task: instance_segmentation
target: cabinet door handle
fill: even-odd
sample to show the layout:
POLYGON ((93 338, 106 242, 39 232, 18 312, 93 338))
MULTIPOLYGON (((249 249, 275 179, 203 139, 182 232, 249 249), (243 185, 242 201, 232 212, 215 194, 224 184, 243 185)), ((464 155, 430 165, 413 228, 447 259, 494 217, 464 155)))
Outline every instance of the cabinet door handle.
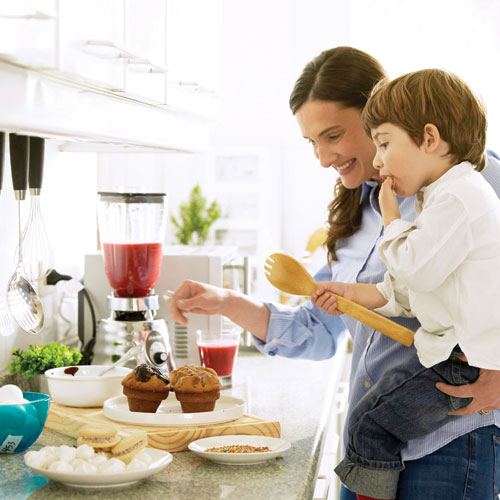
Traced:
POLYGON ((213 90, 205 87, 194 81, 187 81, 179 80, 172 82, 172 85, 181 90, 188 92, 194 93, 205 94, 209 95, 213 97, 221 97, 213 90))
POLYGON ((138 67, 132 71, 147 73, 167 73, 167 68, 154 64, 149 60, 131 52, 124 48, 117 45, 112 41, 108 40, 88 40, 84 45, 84 50, 90 55, 97 57, 106 59, 121 60, 128 65, 138 67))
POLYGON ((348 400, 349 388, 349 383, 345 382, 340 382, 337 391, 335 399, 335 404, 334 413, 338 415, 344 413, 346 409, 348 400))

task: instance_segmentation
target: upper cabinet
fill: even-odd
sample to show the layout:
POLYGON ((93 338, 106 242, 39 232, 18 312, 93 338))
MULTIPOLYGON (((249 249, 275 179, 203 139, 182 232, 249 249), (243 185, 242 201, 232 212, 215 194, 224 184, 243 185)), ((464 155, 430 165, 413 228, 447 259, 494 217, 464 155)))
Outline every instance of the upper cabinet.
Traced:
POLYGON ((125 57, 125 79, 127 92, 144 96, 162 104, 168 104, 166 89, 168 76, 166 62, 166 28, 167 2, 163 0, 125 0, 125 47, 128 53, 125 57))
POLYGON ((60 38, 60 69, 64 72, 84 79, 112 90, 125 91, 124 69, 124 61, 119 50, 123 49, 125 29, 124 20, 124 0, 107 0, 103 2, 99 0, 59 1, 59 17, 58 15, 60 38))
POLYGON ((0 5, 0 58, 42 71, 49 72, 55 77, 74 81, 92 88, 114 93, 134 100, 214 118, 220 107, 222 64, 222 0, 1 0, 0 5))
POLYGON ((57 64, 58 24, 57 0, 28 0, 21 2, 17 0, 1 0, 0 5, 0 56, 35 67, 48 67, 55 68, 57 64))
POLYGON ((167 99, 172 105, 195 112, 211 114, 217 111, 220 107, 222 72, 222 0, 167 0, 166 63, 169 71, 168 76, 167 99))

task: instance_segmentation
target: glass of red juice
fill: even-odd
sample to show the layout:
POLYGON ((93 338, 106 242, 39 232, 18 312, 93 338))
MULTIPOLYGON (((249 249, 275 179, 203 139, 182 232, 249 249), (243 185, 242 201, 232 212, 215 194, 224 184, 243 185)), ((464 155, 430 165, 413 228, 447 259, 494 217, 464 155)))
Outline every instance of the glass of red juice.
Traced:
POLYGON ((197 340, 197 344, 200 357, 201 366, 214 369, 217 373, 221 382, 223 389, 232 387, 232 377, 239 346, 240 338, 240 331, 236 329, 222 329, 218 330, 196 330, 197 340))

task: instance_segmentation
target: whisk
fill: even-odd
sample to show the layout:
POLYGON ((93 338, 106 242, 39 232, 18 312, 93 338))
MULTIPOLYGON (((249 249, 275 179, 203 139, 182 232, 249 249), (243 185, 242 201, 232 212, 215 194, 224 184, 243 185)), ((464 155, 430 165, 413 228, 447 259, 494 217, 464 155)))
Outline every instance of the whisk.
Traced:
POLYGON ((29 179, 30 201, 30 210, 22 238, 23 256, 23 271, 26 277, 31 281, 35 281, 43 279, 50 271, 53 267, 54 263, 54 256, 52 247, 48 238, 41 211, 40 202, 40 195, 42 183, 44 162, 44 150, 45 143, 43 138, 35 137, 30 137, 29 152, 29 179))

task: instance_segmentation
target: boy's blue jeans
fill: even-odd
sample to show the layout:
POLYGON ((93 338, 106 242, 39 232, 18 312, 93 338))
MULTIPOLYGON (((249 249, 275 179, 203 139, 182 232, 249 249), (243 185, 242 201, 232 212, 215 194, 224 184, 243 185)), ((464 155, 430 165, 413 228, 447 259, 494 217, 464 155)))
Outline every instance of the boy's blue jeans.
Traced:
POLYGON ((442 426, 451 418, 457 418, 446 413, 470 404, 471 398, 457 398, 446 395, 435 387, 436 382, 460 385, 476 381, 480 370, 458 359, 462 352, 456 347, 449 359, 429 368, 423 367, 416 358, 410 363, 387 372, 358 403, 351 413, 348 424, 349 436, 345 458, 335 469, 341 480, 350 490, 369 496, 382 499, 392 499, 396 497, 399 475, 403 467, 399 451, 407 441, 427 434, 442 426))

